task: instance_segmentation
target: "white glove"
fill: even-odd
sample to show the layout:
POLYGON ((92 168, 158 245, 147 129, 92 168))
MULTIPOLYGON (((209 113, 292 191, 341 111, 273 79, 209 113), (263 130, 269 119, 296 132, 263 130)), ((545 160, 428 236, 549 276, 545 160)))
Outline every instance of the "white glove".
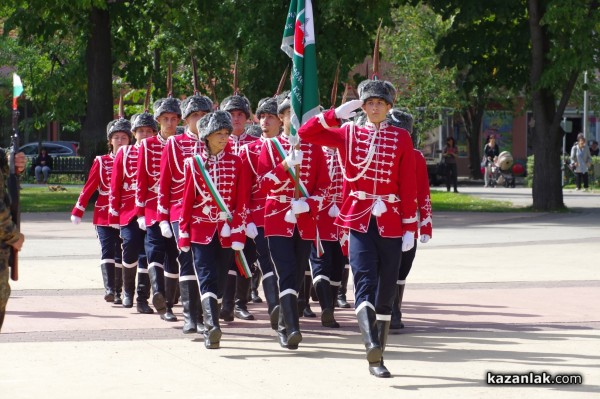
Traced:
POLYGON ((338 119, 349 119, 356 115, 355 110, 359 108, 363 105, 363 100, 352 100, 342 104, 335 109, 335 114, 338 119))
POLYGON ((111 224, 108 226, 114 229, 120 230, 120 226, 117 224, 111 224))
POLYGON ((430 236, 426 234, 424 234, 420 236, 420 242, 425 244, 426 243, 430 240, 430 236))
POLYGON ((258 231, 256 225, 252 222, 246 225, 246 234, 249 238, 253 239, 258 235, 258 231))
POLYGON ((173 237, 173 233, 171 229, 170 223, 167 221, 162 221, 159 223, 160 231, 161 229, 161 234, 166 238, 171 238, 173 237))
POLYGON ((185 247, 181 247, 180 250, 183 252, 188 252, 190 251, 190 247, 188 246, 183 246, 185 247))
POLYGON ((80 224, 81 222, 81 218, 77 216, 73 215, 71 215, 71 222, 76 225, 80 224))
POLYGON ((291 208, 293 213, 297 215, 303 213, 309 212, 310 208, 308 204, 304 201, 298 200, 292 200, 291 203, 291 208))
POLYGON ((302 163, 303 155, 302 151, 300 150, 295 149, 289 153, 283 161, 287 164, 288 168, 292 168, 296 165, 300 165, 302 163))
POLYGON ((137 218, 137 222, 141 230, 145 231, 146 229, 145 217, 143 216, 141 216, 137 218))
POLYGON ((235 242, 232 242, 231 248, 235 251, 240 251, 244 249, 244 245, 243 243, 234 241, 235 242))
POLYGON ((406 252, 410 250, 414 247, 414 232, 406 231, 408 232, 405 232, 402 238, 402 252, 406 252))

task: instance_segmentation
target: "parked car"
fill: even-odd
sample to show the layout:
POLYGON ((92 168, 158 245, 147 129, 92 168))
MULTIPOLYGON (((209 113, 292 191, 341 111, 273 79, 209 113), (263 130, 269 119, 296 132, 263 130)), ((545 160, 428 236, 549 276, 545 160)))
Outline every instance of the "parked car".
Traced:
MULTIPOLYGON (((42 144, 42 148, 47 148, 48 154, 54 157, 59 157, 76 156, 78 155, 77 151, 80 143, 73 141, 43 141, 42 144)), ((19 150, 25 153, 27 158, 32 158, 38 155, 39 151, 38 142, 31 142, 20 147, 19 150)))

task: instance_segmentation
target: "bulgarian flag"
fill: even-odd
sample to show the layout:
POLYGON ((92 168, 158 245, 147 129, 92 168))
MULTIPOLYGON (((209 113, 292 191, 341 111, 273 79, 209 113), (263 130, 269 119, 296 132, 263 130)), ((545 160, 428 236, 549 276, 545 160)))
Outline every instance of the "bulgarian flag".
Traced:
POLYGON ((23 90, 23 85, 20 77, 15 73, 13 73, 13 110, 17 110, 17 101, 18 97, 22 94, 23 90))
POLYGON ((283 35, 281 49, 293 60, 291 91, 291 134, 295 137, 300 126, 313 116, 319 114, 319 101, 317 79, 315 36, 312 4, 311 0, 291 0, 283 35))

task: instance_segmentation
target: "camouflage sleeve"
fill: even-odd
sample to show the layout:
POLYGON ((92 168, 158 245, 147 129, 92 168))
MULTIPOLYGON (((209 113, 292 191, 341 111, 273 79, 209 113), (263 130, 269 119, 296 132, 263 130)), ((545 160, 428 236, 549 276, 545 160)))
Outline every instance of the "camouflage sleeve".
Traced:
POLYGON ((9 205, 10 203, 9 196, 6 185, 6 181, 8 174, 8 164, 6 154, 4 150, 0 148, 0 196, 3 198, 0 198, 0 246, 5 246, 1 244, 7 244, 9 245, 19 240, 19 232, 11 218, 9 205))

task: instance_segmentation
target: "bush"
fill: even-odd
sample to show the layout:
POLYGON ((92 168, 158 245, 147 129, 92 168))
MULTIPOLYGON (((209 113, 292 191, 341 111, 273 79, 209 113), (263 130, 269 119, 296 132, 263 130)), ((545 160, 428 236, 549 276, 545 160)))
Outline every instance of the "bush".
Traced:
MULTIPOLYGON (((589 182, 591 187, 600 187, 600 157, 596 156, 592 156, 592 166, 589 172, 589 182)), ((569 168, 570 162, 570 156, 563 154, 564 178, 563 186, 570 184, 574 184, 575 178, 574 172, 569 168)), ((534 155, 527 157, 527 176, 525 179, 525 183, 527 187, 532 187, 534 164, 534 155)))

